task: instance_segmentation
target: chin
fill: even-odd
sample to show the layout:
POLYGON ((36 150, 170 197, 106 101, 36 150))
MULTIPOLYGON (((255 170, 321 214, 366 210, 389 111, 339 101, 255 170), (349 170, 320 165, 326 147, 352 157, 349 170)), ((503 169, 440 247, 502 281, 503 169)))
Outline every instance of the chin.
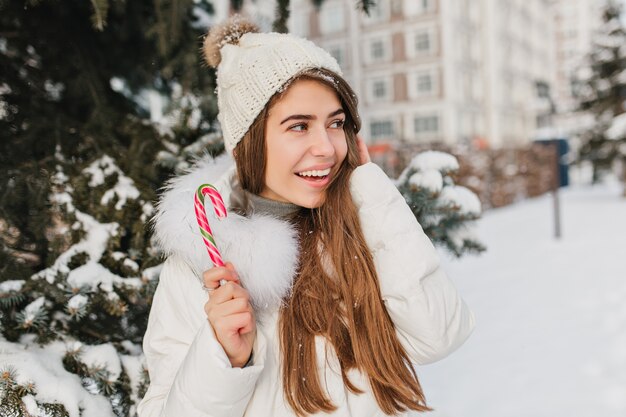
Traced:
POLYGON ((318 196, 320 197, 306 198, 302 198, 295 202, 296 205, 309 209, 313 209, 321 207, 324 204, 325 200, 324 196, 318 196))

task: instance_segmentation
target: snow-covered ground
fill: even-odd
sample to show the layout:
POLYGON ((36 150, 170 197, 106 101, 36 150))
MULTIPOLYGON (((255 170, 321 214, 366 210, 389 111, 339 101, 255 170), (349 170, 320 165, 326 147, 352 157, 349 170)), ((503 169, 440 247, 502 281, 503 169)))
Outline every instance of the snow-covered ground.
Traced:
POLYGON ((626 417, 626 201, 617 185, 577 186, 561 191, 563 237, 559 241, 553 238, 552 201, 549 195, 486 213, 478 224, 478 234, 489 250, 480 257, 468 256, 460 260, 444 259, 445 266, 465 299, 476 314, 477 328, 464 346, 443 361, 418 368, 428 403, 437 410, 429 415, 440 417, 626 417))

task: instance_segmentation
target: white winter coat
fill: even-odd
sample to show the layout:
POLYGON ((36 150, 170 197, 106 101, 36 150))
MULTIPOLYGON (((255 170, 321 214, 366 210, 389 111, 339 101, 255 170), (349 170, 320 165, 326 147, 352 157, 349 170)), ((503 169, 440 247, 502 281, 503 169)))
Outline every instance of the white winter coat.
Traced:
MULTIPOLYGON (((284 399, 280 365, 277 326, 279 300, 288 289, 294 274, 297 258, 296 234, 286 222, 264 216, 245 218, 229 212, 227 220, 208 218, 224 260, 234 264, 245 287, 249 290, 257 317, 257 334, 253 349, 253 363, 246 368, 232 368, 207 319, 203 308, 208 296, 202 288, 201 275, 211 264, 200 237, 193 209, 193 194, 200 184, 213 181, 222 194, 227 205, 239 198, 233 167, 221 176, 229 162, 222 158, 215 162, 205 161, 189 174, 171 182, 160 203, 156 220, 156 235, 168 256, 160 277, 143 343, 151 382, 148 390, 138 409, 140 417, 291 417, 295 415, 284 399)), ((369 162, 355 170, 350 181, 351 194, 358 209, 365 238, 372 253, 379 278, 382 296, 403 345, 415 365, 432 362, 442 358, 460 346, 470 334, 474 325, 474 317, 440 267, 437 254, 400 193, 378 166, 369 162)), ((331 398, 338 409, 331 415, 363 417, 383 416, 369 388, 367 380, 355 369, 349 373, 351 380, 366 393, 354 395, 344 387, 334 349, 319 336, 316 340, 318 370, 331 398)), ((207 198, 207 213, 212 210, 207 198)))

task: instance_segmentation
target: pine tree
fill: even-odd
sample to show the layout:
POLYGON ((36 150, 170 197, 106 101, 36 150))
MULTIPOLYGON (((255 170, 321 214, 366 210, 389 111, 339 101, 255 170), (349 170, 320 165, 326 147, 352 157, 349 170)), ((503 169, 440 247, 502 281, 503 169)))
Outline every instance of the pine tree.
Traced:
MULTIPOLYGON (((201 64, 199 51, 206 19, 212 12, 211 3, 197 0, 163 1, 68 0, 62 3, 45 0, 0 1, 0 415, 88 415, 132 416, 150 381, 142 361, 141 343, 163 260, 151 243, 148 224, 158 189, 168 177, 187 168, 201 154, 218 155, 225 150, 215 120, 214 72, 201 64), (81 404, 38 400, 38 394, 52 399, 50 379, 74 394, 81 404)), ((428 234, 442 228, 426 228, 428 234)), ((372 3, 363 1, 364 10, 372 3)))
POLYGON ((443 246, 456 256, 460 257, 466 253, 480 253, 486 249, 474 236, 471 227, 473 222, 480 218, 481 212, 481 203, 477 196, 466 187, 454 185, 453 175, 459 170, 459 163, 454 156, 443 152, 435 151, 429 151, 420 153, 414 157, 399 177, 397 181, 397 186, 425 232, 435 245, 443 246))
POLYGON ((586 160, 591 162, 593 167, 593 181, 598 183, 603 173, 611 169, 616 161, 621 161, 624 168, 624 180, 626 185, 626 129, 616 125, 616 118, 626 111, 626 29, 621 19, 622 11, 622 5, 613 1, 608 1, 603 11, 601 31, 594 38, 592 51, 588 57, 587 64, 578 71, 577 82, 578 86, 577 91, 581 109, 593 113, 595 120, 594 125, 583 133, 583 143, 579 151, 579 160, 586 160))
POLYGON ((0 368, 12 360, 21 363, 38 363, 47 358, 45 366, 7 368, 0 380, 0 413, 66 415, 77 404, 36 402, 34 394, 51 389, 38 382, 53 378, 85 401, 82 415, 90 415, 107 398, 111 416, 131 416, 147 385, 147 373, 142 370, 140 346, 162 259, 151 245, 148 224, 158 187, 177 169, 184 168, 201 147, 217 154, 223 149, 215 128, 214 74, 202 64, 198 53, 205 28, 198 19, 213 12, 209 3, 195 0, 151 2, 91 1, 68 0, 62 4, 48 0, 0 1, 0 230, 0 326, 2 330, 0 368), (159 123, 150 121, 157 105, 165 115, 159 123), (28 386, 20 382, 25 378, 35 379, 28 386), (75 384, 77 374, 83 384, 75 384))

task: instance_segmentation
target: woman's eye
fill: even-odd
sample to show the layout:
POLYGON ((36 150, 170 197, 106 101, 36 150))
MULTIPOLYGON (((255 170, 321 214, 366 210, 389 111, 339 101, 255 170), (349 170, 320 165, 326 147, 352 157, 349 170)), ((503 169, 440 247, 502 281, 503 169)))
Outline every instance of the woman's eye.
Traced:
POLYGON ((297 124, 290 127, 289 129, 295 131, 305 131, 307 127, 307 125, 303 123, 301 124, 297 124))
POLYGON ((343 120, 336 120, 329 126, 332 128, 343 128, 345 121, 343 120))

